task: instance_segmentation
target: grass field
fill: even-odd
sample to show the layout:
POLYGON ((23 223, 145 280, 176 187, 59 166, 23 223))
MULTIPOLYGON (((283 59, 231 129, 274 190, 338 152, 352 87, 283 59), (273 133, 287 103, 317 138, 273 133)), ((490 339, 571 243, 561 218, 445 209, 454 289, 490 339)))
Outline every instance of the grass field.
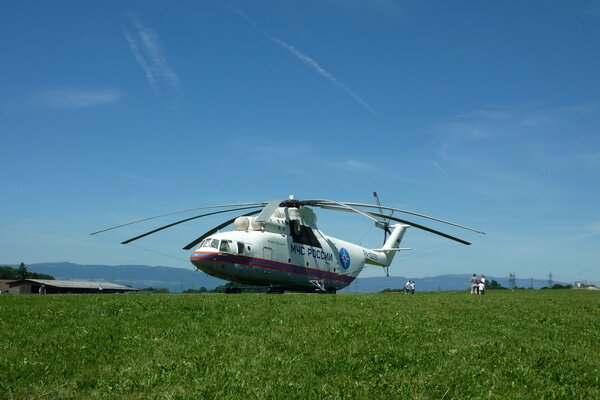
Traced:
POLYGON ((163 398, 256 398, 391 399, 540 398, 600 399, 600 292, 568 290, 524 291, 489 291, 484 297, 454 292, 403 294, 274 295, 258 294, 226 295, 14 295, 0 296, 0 398, 121 398, 132 399, 163 398))

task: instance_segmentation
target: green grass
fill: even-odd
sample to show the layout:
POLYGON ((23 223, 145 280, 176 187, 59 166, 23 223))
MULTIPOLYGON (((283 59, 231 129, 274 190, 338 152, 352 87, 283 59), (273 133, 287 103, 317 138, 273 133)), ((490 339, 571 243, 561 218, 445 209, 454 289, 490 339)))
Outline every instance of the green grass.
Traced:
POLYGON ((485 297, 453 292, 424 293, 408 296, 401 294, 277 295, 255 294, 229 295, 16 295, 0 296, 0 398, 122 398, 129 399, 166 398, 273 398, 380 399, 551 398, 600 399, 600 292, 568 290, 524 291, 488 291, 485 297))

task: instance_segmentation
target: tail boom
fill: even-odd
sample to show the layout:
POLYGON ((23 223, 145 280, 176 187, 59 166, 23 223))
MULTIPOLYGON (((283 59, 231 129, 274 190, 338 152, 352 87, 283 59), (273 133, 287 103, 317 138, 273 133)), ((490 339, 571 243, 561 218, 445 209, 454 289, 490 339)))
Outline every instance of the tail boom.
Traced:
POLYGON ((401 248, 400 244, 406 231, 411 226, 402 224, 395 224, 389 237, 382 248, 365 251, 366 264, 378 266, 386 268, 390 266, 395 256, 398 251, 409 250, 406 248, 401 248))

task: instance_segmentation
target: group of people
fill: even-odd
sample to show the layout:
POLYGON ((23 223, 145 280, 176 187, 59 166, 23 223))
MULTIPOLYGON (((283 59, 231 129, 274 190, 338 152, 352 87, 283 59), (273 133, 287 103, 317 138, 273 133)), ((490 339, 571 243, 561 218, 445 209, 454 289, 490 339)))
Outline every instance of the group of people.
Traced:
POLYGON ((404 288, 404 293, 407 294, 414 294, 415 292, 415 282, 413 281, 408 280, 405 285, 404 288))
POLYGON ((471 290, 470 294, 484 295, 485 291, 485 285, 486 279, 484 274, 479 277, 475 274, 474 273, 470 280, 471 290))

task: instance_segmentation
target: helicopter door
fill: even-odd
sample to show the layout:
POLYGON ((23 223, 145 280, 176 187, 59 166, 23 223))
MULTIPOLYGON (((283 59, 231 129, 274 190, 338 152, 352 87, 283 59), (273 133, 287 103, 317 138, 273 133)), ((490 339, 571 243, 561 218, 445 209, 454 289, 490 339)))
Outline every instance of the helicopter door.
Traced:
POLYGON ((240 254, 244 254, 244 243, 239 242, 235 242, 237 243, 237 253, 240 254))
MULTIPOLYGON (((263 258, 266 260, 272 260, 272 249, 268 247, 263 247, 263 258)), ((271 270, 268 268, 263 268, 263 274, 268 276, 271 275, 271 270)))
POLYGON ((268 260, 272 260, 272 249, 268 247, 263 247, 263 258, 268 260))

